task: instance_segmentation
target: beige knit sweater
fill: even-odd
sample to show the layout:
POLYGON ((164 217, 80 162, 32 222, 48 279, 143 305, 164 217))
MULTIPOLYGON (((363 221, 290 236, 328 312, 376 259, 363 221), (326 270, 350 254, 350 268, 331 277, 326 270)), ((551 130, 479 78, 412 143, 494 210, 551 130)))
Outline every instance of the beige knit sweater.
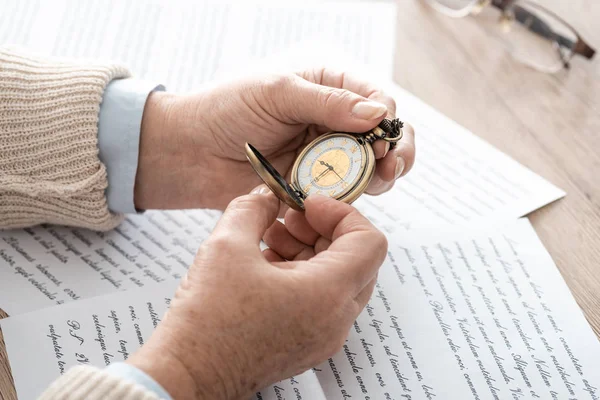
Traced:
POLYGON ((53 382, 38 400, 159 400, 158 396, 139 385, 125 380, 93 367, 87 366, 78 366, 70 369, 65 375, 53 382))
MULTIPOLYGON (((99 109, 104 89, 110 80, 129 76, 128 70, 116 65, 57 60, 29 55, 19 50, 0 47, 0 229, 23 227, 43 223, 52 223, 77 226, 98 230, 108 230, 120 223, 121 217, 109 212, 105 195, 107 184, 106 170, 98 157, 97 132, 99 109)), ((157 400, 157 396, 135 383, 126 381, 93 367, 82 366, 71 369, 48 388, 41 398, 45 400, 69 399, 73 400, 90 399, 157 400)))
POLYGON ((120 221, 120 216, 109 213, 105 196, 107 184, 106 169, 98 158, 97 131, 99 109, 104 89, 111 79, 127 77, 129 72, 121 67, 109 64, 67 62, 33 56, 17 50, 0 47, 0 229, 22 227, 43 223, 51 223, 84 227, 96 230, 108 230, 115 227, 120 221))

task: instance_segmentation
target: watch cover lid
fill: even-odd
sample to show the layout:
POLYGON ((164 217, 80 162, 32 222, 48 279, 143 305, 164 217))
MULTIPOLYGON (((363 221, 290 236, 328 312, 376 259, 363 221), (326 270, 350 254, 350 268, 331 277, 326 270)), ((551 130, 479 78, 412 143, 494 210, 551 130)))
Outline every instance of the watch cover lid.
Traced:
POLYGON ((285 180, 281 175, 250 143, 245 143, 245 149, 246 157, 255 171, 269 188, 281 200, 293 209, 300 211, 304 211, 303 200, 289 184, 285 180))

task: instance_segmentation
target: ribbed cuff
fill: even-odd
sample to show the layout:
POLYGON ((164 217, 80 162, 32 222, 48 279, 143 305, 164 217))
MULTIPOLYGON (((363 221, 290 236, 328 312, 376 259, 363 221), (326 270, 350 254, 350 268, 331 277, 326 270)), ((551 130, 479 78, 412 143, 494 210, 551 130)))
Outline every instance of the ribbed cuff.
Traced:
POLYGON ((113 79, 130 75, 125 68, 109 63, 93 63, 31 55, 25 52, 0 48, 0 228, 15 228, 47 223, 78 226, 96 230, 108 230, 114 228, 123 218, 109 211, 105 195, 107 184, 106 169, 98 158, 97 127, 100 104, 105 86, 113 79))
POLYGON ((58 379, 53 382, 39 398, 39 400, 74 400, 78 399, 95 400, 115 399, 124 400, 160 400, 157 395, 138 384, 116 376, 106 371, 90 366, 78 366, 72 368, 58 379))
POLYGON ((138 384, 150 391, 154 393, 160 398, 166 400, 172 400, 171 396, 166 391, 162 386, 151 377, 139 369, 131 365, 121 362, 111 364, 104 371, 115 376, 138 384))

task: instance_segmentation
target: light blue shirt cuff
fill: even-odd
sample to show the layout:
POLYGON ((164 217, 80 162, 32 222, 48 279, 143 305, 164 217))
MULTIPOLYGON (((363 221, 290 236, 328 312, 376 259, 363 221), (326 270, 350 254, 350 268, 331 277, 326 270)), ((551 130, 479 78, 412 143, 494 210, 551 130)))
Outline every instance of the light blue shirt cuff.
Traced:
POLYGON ((134 186, 138 163, 141 124, 145 104, 150 93, 164 90, 164 86, 137 79, 118 79, 110 82, 106 87, 100 107, 98 129, 99 157, 107 169, 108 183, 107 194, 108 207, 111 211, 121 213, 136 213, 134 202, 134 186))
POLYGON ((172 400, 171 396, 165 391, 163 387, 147 374, 135 367, 125 363, 113 363, 105 369, 106 372, 112 375, 138 384, 142 386, 146 389, 156 394, 161 399, 168 400, 172 400))

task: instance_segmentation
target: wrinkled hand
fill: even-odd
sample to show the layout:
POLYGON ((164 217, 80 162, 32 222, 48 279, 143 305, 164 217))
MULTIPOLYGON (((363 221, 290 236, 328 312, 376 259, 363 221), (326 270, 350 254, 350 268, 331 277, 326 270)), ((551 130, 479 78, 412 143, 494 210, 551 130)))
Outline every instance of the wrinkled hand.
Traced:
MULTIPOLYGON (((296 74, 255 77, 206 88, 197 94, 184 96, 158 92, 151 95, 144 110, 138 169, 135 188, 135 203, 138 208, 212 208, 223 209, 234 198, 249 191, 253 187, 262 183, 245 158, 244 143, 249 141, 265 156, 282 175, 289 177, 292 165, 300 151, 320 134, 330 131, 364 132, 374 128, 386 115, 392 119, 395 114, 395 101, 373 85, 348 75, 325 69, 315 69, 296 74)), ((389 145, 381 140, 375 144, 375 153, 378 160, 375 176, 366 191, 371 194, 380 194, 390 189, 396 178, 407 173, 413 165, 415 155, 414 131, 406 124, 403 138, 393 152, 388 152, 389 145)))
POLYGON ((327 359, 341 348, 354 321, 371 297, 379 266, 383 263, 387 249, 386 237, 351 206, 322 196, 312 196, 306 199, 306 213, 289 210, 285 217, 285 225, 276 220, 280 202, 264 187, 264 192, 240 197, 230 204, 210 237, 201 245, 194 262, 173 298, 169 310, 149 341, 127 361, 154 377, 174 398, 223 399, 247 399, 256 391, 272 383, 304 371, 327 359), (270 248, 261 253, 259 245, 262 236, 270 248))

